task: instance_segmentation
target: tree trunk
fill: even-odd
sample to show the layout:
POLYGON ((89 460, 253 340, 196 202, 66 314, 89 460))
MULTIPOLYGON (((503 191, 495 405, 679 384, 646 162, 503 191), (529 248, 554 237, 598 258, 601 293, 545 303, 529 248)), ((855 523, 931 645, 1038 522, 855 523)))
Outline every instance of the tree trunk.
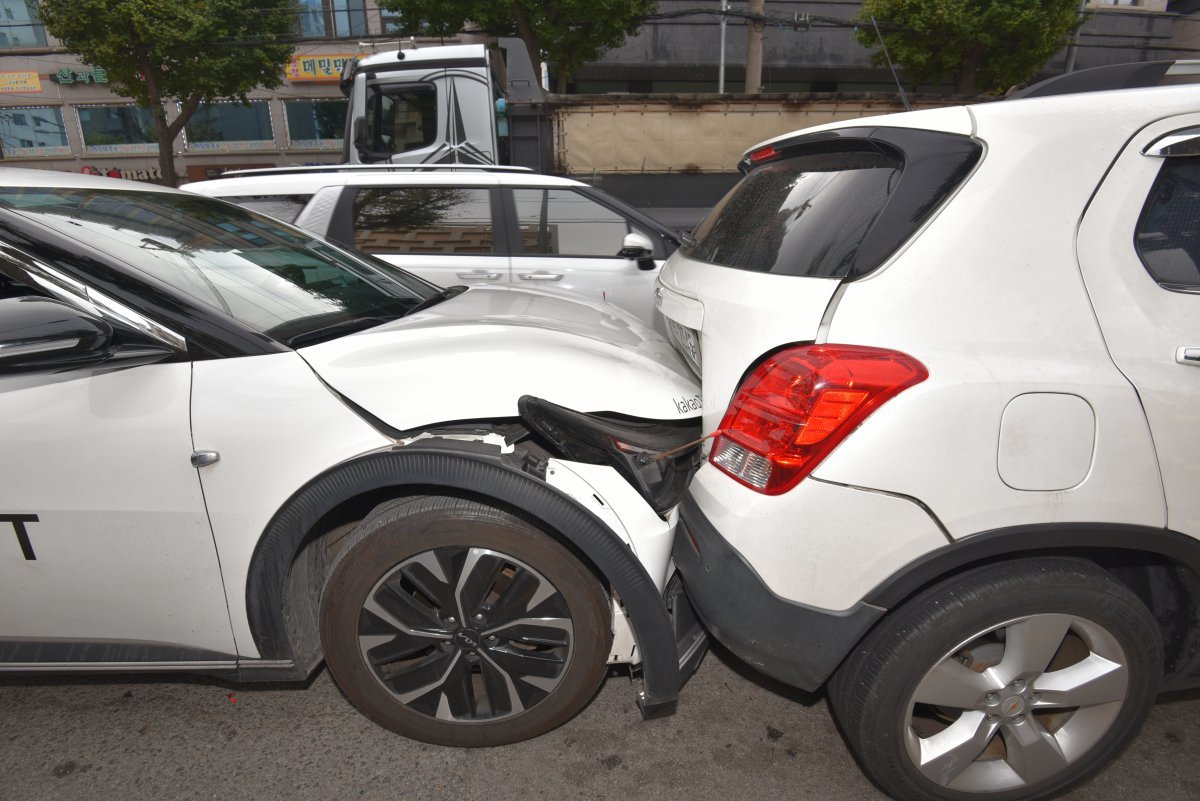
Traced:
MULTIPOLYGON (((764 26, 761 21, 749 21, 747 27, 747 36, 744 91, 748 94, 758 94, 762 92, 762 72, 763 34, 764 26)), ((749 0, 747 7, 747 13, 763 15, 766 0, 749 0)))
POLYGON ((975 46, 967 51, 960 62, 954 78, 954 88, 956 94, 972 95, 977 93, 977 74, 982 61, 982 47, 975 46))
MULTIPOLYGON (((139 58, 143 79, 146 84, 148 97, 159 147, 158 157, 160 172, 159 182, 166 186, 175 187, 177 183, 173 157, 173 147, 174 135, 171 131, 166 119, 166 111, 163 105, 160 91, 158 87, 157 76, 152 69, 145 49, 140 49, 139 58)), ((135 42, 133 46, 141 48, 139 44, 135 42)))

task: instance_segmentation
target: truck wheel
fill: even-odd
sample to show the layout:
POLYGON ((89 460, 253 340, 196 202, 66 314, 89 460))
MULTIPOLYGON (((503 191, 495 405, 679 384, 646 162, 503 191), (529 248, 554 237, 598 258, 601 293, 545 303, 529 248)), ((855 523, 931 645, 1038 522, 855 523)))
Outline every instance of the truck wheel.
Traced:
POLYGON ((1051 798, 1078 784, 1116 757, 1139 729, 1153 701, 1163 670, 1160 629, 1144 604, 1112 576, 1088 561, 1057 558, 1019 561, 977 568, 924 591, 881 622, 850 656, 832 680, 829 699, 849 745, 869 777, 891 796, 908 801, 1013 801, 1051 798))
POLYGON ((522 519, 471 500, 430 496, 393 501, 376 508, 349 537, 330 572, 322 595, 320 629, 327 665, 346 696, 370 719, 407 737, 443 745, 471 747, 500 745, 535 737, 569 720, 591 699, 604 675, 611 634, 609 601, 597 578, 566 548, 522 519))

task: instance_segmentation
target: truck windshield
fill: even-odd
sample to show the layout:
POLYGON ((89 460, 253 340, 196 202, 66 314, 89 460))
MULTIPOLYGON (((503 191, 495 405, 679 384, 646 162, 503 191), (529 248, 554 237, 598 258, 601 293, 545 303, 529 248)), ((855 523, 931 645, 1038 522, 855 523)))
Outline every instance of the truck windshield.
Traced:
POLYGON ((204 197, 155 191, 134 191, 82 188, 0 187, 0 209, 25 217, 78 243, 81 257, 89 249, 123 263, 133 275, 148 283, 164 284, 193 301, 216 310, 285 344, 313 341, 312 333, 330 331, 328 338, 399 317, 440 294, 434 285, 376 260, 342 251, 287 226, 232 205, 204 197))
POLYGON ((374 85, 370 88, 365 116, 369 140, 367 146, 372 159, 386 160, 392 155, 425 148, 434 143, 437 132, 436 90, 432 84, 406 84, 390 86, 374 85))

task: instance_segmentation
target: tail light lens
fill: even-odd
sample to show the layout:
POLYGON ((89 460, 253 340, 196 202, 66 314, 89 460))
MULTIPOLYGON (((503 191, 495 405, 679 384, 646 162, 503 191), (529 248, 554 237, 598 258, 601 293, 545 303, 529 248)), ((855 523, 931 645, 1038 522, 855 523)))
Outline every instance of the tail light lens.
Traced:
POLYGON ((851 432, 886 401, 928 377, 927 369, 916 359, 895 351, 849 345, 810 345, 783 350, 761 363, 739 388, 724 417, 710 455, 710 461, 738 481, 762 493, 772 495, 787 492, 812 471, 851 432))

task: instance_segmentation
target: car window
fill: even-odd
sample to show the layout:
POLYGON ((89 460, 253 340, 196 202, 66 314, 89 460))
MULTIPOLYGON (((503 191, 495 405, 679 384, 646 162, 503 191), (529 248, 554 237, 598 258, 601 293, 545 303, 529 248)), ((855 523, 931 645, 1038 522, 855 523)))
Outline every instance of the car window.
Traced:
POLYGON ((437 294, 435 286, 383 263, 354 256, 265 217, 206 197, 158 192, 0 187, 0 211, 23 216, 77 243, 80 254, 48 258, 85 258, 82 251, 89 249, 119 261, 147 282, 156 282, 288 345, 324 331, 346 333, 358 323, 373 324, 400 316, 437 294))
POLYGON ((373 88, 368 94, 365 116, 369 140, 367 145, 373 156, 383 157, 428 147, 434 142, 437 133, 436 104, 436 91, 433 85, 409 85, 396 87, 388 87, 384 90, 373 88))
POLYGON ((1144 207, 1136 231, 1135 239, 1138 252, 1146 268, 1158 283, 1168 289, 1200 290, 1200 158, 1183 157, 1165 160, 1144 207))
POLYGON ((897 185, 903 163, 898 157, 870 148, 808 153, 761 166, 749 173, 713 210, 694 232, 694 243, 688 245, 686 255, 694 259, 740 269, 797 276, 843 277, 850 269, 860 246, 897 185))
POLYGON ((311 198, 311 195, 255 195, 253 196, 228 196, 221 199, 288 223, 294 223, 311 198))
POLYGON ((596 257, 613 257, 621 249, 624 237, 631 229, 628 220, 616 212, 570 189, 513 189, 520 234, 521 251, 526 254, 596 257))
POLYGON ((355 247, 369 253, 392 254, 408 253, 429 254, 491 254, 494 249, 494 234, 489 190, 484 188, 433 187, 387 188, 360 188, 355 199, 353 213, 355 247))

